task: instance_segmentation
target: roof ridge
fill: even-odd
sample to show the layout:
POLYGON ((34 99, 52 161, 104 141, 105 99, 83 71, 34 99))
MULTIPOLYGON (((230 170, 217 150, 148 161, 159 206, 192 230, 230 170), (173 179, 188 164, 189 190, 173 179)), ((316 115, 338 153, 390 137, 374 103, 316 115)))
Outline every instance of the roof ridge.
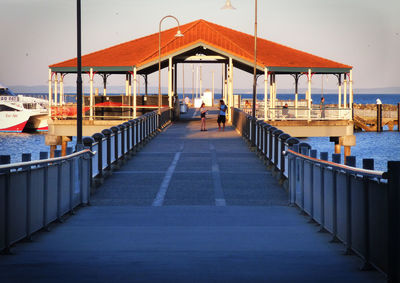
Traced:
MULTIPOLYGON (((186 24, 180 27, 181 28, 184 26, 188 26, 187 29, 182 32, 183 35, 188 31, 192 29, 202 21, 205 21, 201 19, 186 24)), ((142 62, 144 62, 150 58, 157 55, 159 50, 157 48, 157 50, 153 52, 144 58, 140 59, 138 63, 139 64, 142 62)), ((168 45, 177 39, 178 38, 174 37, 173 38, 160 47, 161 52, 162 50, 162 49, 166 48, 168 45)), ((169 29, 162 32, 163 33, 169 31, 173 29, 176 29, 176 27, 169 29)))
MULTIPOLYGON (((222 37, 226 39, 232 44, 239 48, 241 50, 251 58, 254 54, 255 53, 251 54, 246 50, 244 49, 239 45, 233 41, 228 37, 224 35, 224 34, 217 30, 213 29, 216 32, 222 37)), ((204 20, 204 21, 208 26, 213 25, 217 26, 221 28, 227 29, 231 31, 243 34, 247 36, 248 37, 253 37, 254 39, 254 36, 238 31, 213 23, 209 22, 204 20)), ((259 62, 261 63, 265 65, 263 62, 259 62)), ((257 60, 258 61, 259 61, 258 57, 257 60)))

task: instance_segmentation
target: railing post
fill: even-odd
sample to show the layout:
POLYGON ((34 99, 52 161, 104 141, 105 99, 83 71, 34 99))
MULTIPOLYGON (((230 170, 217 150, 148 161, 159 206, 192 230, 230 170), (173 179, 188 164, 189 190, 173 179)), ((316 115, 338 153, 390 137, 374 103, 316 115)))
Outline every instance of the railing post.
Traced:
POLYGON ((39 152, 39 158, 40 160, 47 159, 48 159, 48 152, 39 152))
MULTIPOLYGON (((333 209, 332 218, 333 216, 332 227, 332 233, 332 237, 331 242, 339 242, 339 240, 337 237, 337 169, 333 169, 333 201, 332 205, 333 209)), ((334 154, 336 153, 332 154, 332 162, 340 164, 341 162, 341 154, 334 154)))
POLYGON ((265 122, 263 125, 263 149, 262 153, 263 153, 264 164, 267 164, 267 160, 268 142, 268 132, 270 127, 273 127, 265 122))
POLYGON ((285 157, 284 153, 286 150, 286 141, 292 137, 289 134, 285 133, 281 133, 278 137, 278 138, 280 145, 280 149, 281 149, 279 153, 280 163, 280 168, 279 178, 280 180, 285 179, 285 174, 284 176, 285 170, 285 157))
MULTIPOLYGON (((1 172, 7 173, 6 174, 5 187, 4 208, 5 215, 4 216, 4 231, 3 231, 5 247, 3 251, 0 252, 3 254, 7 254, 7 255, 11 254, 10 248, 11 248, 9 231, 10 229, 10 206, 9 208, 10 202, 10 175, 8 174, 9 170, 5 170, 1 172)), ((11 159, 10 155, 0 155, 0 165, 10 164, 11 159)), ((0 232, 1 234, 1 229, 0 232)))
POLYGON ((274 159, 273 157, 274 162, 273 162, 275 169, 274 167, 274 171, 276 171, 279 169, 278 166, 278 161, 280 157, 278 148, 279 144, 279 140, 278 139, 279 135, 283 133, 283 131, 278 129, 272 132, 273 138, 273 153, 274 159))
POLYGON ((400 216, 399 218, 400 210, 399 206, 400 198, 400 161, 389 161, 388 164, 388 213, 389 217, 388 222, 388 282, 400 282, 400 246, 399 242, 400 236, 400 216))
POLYGON ((121 135, 120 141, 121 147, 121 160, 124 161, 126 159, 125 154, 125 125, 121 124, 117 126, 119 128, 121 135))
MULTIPOLYGON (((87 137, 83 138, 83 143, 84 147, 90 149, 92 152, 92 146, 94 142, 94 139, 90 137, 87 137)), ((93 186, 93 177, 92 179, 93 171, 93 163, 92 158, 90 158, 89 165, 89 172, 90 188, 94 187, 93 186)), ((82 194, 82 185, 80 188, 81 196, 82 194)), ((82 176, 79 176, 80 180, 82 180, 82 176)), ((60 175, 59 177, 59 182, 60 180, 60 175)))
POLYGON ((272 132, 276 130, 278 128, 272 127, 271 126, 268 130, 268 156, 267 156, 269 167, 272 165, 273 147, 272 146, 273 143, 272 132))
MULTIPOLYGON (((370 225, 369 198, 370 200, 369 191, 369 182, 367 177, 363 177, 363 191, 364 191, 363 195, 364 197, 362 201, 363 201, 364 207, 364 232, 363 230, 365 237, 364 245, 365 243, 364 250, 365 248, 364 261, 361 270, 369 270, 373 269, 371 264, 370 263, 370 225)), ((374 159, 363 159, 363 169, 374 170, 374 159)))
MULTIPOLYGON (((351 255, 353 254, 352 247, 352 219, 351 215, 352 207, 352 195, 351 178, 352 176, 348 173, 346 173, 346 250, 345 254, 347 255, 351 255)), ((347 166, 357 167, 356 166, 356 157, 354 156, 346 156, 345 158, 345 162, 347 166)))
POLYGON ((103 180, 103 149, 102 143, 104 136, 102 133, 96 133, 91 137, 95 140, 94 141, 98 143, 98 152, 96 153, 97 155, 98 160, 97 164, 98 170, 98 176, 95 177, 95 180, 100 182, 99 183, 101 184, 103 180))
POLYGON ((114 126, 109 129, 113 132, 114 138, 114 151, 115 165, 117 169, 119 165, 118 143, 118 135, 119 129, 116 127, 114 126))
MULTIPOLYGON (((290 206, 294 206, 296 202, 297 196, 297 179, 299 175, 297 163, 297 158, 298 157, 294 156, 291 159, 291 167, 292 173, 291 171, 289 175, 293 177, 288 180, 290 181, 289 188, 289 204, 290 206)), ((298 153, 299 151, 299 146, 298 144, 294 144, 292 148, 293 151, 298 153)))
POLYGON ((134 155, 135 153, 135 120, 131 120, 127 122, 130 124, 129 130, 130 128, 130 149, 131 155, 134 155))
POLYGON ((102 134, 105 136, 106 140, 106 149, 102 149, 105 150, 106 150, 107 166, 107 170, 111 170, 111 137, 112 131, 109 129, 104 129, 103 131, 102 129, 102 134))
MULTIPOLYGON (((302 157, 301 162, 301 168, 300 172, 301 182, 301 213, 304 214, 305 214, 305 206, 304 208, 305 202, 305 186, 304 184, 305 180, 304 171, 305 161, 302 157)), ((301 142, 303 143, 299 143, 299 150, 302 155, 304 155, 309 156, 309 152, 311 148, 311 147, 309 144, 305 143, 301 142)))
MULTIPOLYGON (((320 170, 321 170, 320 175, 321 173, 320 188, 320 192, 321 198, 320 197, 321 204, 320 202, 321 208, 321 213, 320 217, 321 219, 321 223, 319 232, 326 232, 325 225, 325 169, 324 165, 321 165, 320 170)), ((328 152, 320 152, 320 159, 326 161, 328 161, 328 152)))

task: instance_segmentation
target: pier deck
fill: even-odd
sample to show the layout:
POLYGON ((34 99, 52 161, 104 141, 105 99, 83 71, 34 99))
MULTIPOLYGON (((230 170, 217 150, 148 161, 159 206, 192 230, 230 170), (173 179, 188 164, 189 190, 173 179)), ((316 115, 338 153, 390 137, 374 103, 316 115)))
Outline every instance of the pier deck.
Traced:
POLYGON ((21 243, 12 249, 15 255, 0 257, 0 282, 222 282, 284 282, 315 281, 383 282, 384 278, 379 272, 359 272, 360 260, 354 256, 343 256, 343 245, 329 243, 330 235, 317 233, 318 227, 312 224, 293 207, 288 207, 286 193, 254 153, 250 152, 245 143, 230 126, 223 132, 217 132, 215 116, 208 120, 208 132, 201 132, 199 119, 190 119, 194 114, 192 110, 183 121, 174 124, 154 139, 136 155, 105 181, 92 198, 92 205, 78 210, 76 215, 67 219, 65 223, 52 226, 50 233, 41 232, 35 235, 32 243, 21 243))

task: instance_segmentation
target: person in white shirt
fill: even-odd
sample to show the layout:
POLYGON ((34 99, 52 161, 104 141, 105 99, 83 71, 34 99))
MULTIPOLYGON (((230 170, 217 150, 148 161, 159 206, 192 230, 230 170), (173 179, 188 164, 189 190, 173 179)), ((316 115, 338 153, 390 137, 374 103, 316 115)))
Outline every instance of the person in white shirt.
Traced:
POLYGON ((219 132, 221 129, 221 122, 223 126, 222 129, 223 132, 225 128, 226 116, 227 107, 222 99, 221 101, 220 99, 219 116, 218 114, 217 124, 218 122, 219 132))

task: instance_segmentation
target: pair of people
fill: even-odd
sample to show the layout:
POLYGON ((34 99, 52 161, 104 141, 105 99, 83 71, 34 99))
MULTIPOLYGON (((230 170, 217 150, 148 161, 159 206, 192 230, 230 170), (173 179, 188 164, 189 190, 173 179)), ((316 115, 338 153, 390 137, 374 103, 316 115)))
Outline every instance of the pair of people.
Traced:
MULTIPOLYGON (((224 132, 226 120, 226 115, 227 107, 222 99, 221 101, 220 99, 219 113, 217 121, 219 129, 220 132, 221 128, 221 122, 222 124, 222 129, 224 132)), ((205 103, 202 103, 200 110, 201 120, 201 131, 207 131, 206 126, 206 114, 208 111, 205 107, 205 103)))

